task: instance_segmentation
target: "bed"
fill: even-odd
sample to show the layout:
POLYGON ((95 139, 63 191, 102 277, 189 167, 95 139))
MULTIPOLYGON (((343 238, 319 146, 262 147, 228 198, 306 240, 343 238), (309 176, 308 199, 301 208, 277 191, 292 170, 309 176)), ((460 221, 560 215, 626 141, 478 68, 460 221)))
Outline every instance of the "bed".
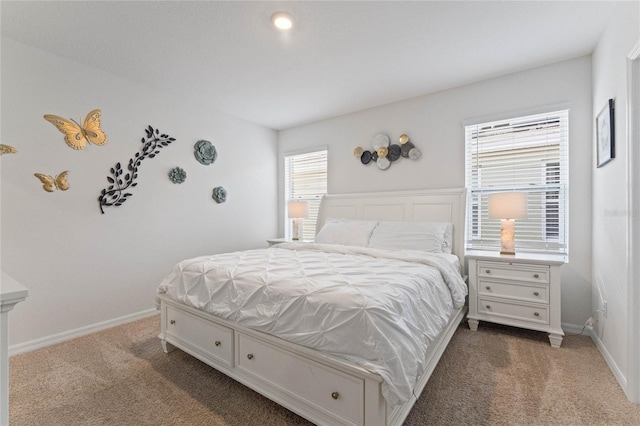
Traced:
POLYGON ((401 425, 419 396, 465 312, 464 301, 467 292, 462 267, 466 191, 462 188, 398 192, 325 195, 318 214, 316 242, 281 243, 268 248, 193 258, 179 262, 158 287, 157 303, 161 313, 160 339, 165 353, 179 348, 314 423, 322 425, 401 425))

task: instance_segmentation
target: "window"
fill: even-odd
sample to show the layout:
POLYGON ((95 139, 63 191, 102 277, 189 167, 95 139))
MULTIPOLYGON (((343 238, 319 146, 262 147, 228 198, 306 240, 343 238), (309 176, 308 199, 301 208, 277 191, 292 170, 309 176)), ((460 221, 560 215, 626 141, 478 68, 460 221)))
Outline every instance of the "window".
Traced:
POLYGON ((287 214, 287 203, 291 200, 303 200, 309 202, 309 218, 302 220, 303 232, 302 238, 305 240, 313 240, 315 236, 316 221, 322 196, 327 193, 327 149, 295 155, 285 156, 285 180, 284 184, 285 190, 285 204, 284 208, 285 216, 285 237, 291 238, 291 224, 287 214))
POLYGON ((539 252, 568 254, 568 110, 465 126, 466 162, 466 186, 469 191, 467 218, 466 248, 497 250, 500 246, 500 222, 488 218, 488 195, 495 192, 512 191, 523 191, 528 193, 528 218, 516 220, 516 250, 524 252, 539 252))

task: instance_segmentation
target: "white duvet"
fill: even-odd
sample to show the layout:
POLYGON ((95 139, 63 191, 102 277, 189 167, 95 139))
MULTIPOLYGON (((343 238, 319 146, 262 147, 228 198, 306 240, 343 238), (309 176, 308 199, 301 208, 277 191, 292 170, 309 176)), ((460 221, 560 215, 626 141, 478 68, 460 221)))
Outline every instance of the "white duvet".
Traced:
POLYGON ((217 316, 350 361, 380 375, 383 379, 382 393, 391 406, 410 399, 415 384, 424 367, 423 362, 427 347, 446 325, 453 310, 464 305, 467 288, 460 275, 457 257, 451 255, 308 243, 283 243, 270 248, 198 257, 179 262, 159 286, 158 293, 217 316))

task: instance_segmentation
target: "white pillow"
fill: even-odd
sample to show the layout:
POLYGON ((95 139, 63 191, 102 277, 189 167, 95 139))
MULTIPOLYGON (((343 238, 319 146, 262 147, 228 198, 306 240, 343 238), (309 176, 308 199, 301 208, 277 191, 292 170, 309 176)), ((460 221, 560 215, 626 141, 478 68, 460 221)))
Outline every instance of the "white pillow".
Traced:
POLYGON ((379 222, 372 234, 370 238, 368 247, 386 249, 413 250, 417 250, 436 253, 451 253, 452 243, 452 224, 441 222, 379 222))
POLYGON ((445 244, 442 251, 444 253, 452 254, 453 237, 453 224, 451 223, 446 223, 445 232, 444 234, 445 244))
POLYGON ((371 235, 378 222, 374 221, 363 221, 328 218, 322 228, 317 234, 314 241, 323 244, 336 244, 358 246, 367 247, 371 235))

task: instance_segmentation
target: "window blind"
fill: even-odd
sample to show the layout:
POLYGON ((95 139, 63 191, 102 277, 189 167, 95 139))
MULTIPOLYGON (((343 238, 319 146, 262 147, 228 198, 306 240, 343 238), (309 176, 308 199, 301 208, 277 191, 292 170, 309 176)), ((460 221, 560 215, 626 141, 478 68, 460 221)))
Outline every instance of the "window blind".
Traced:
POLYGON ((327 193, 327 150, 321 150, 302 154, 285 156, 285 209, 285 237, 291 238, 291 221, 287 214, 287 203, 291 200, 302 200, 309 202, 309 217, 302 220, 303 230, 302 238, 305 240, 313 240, 315 237, 315 232, 316 222, 322 196, 327 193))
POLYGON ((516 220, 515 228, 516 251, 556 253, 568 254, 568 110, 547 113, 465 126, 465 142, 466 146, 465 175, 466 185, 469 191, 467 207, 466 249, 496 250, 500 249, 500 221, 488 219, 488 195, 495 192, 522 191, 527 193, 528 218, 516 220))

